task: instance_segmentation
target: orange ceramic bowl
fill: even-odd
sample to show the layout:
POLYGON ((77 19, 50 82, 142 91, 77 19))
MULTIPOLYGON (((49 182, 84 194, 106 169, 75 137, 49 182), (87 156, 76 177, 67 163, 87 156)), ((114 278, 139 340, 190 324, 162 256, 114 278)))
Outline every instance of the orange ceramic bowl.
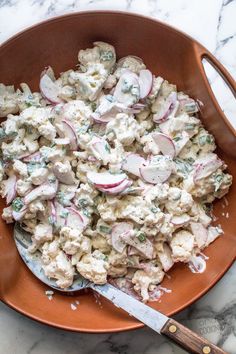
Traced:
MULTIPOLYGON (((15 36, 0 47, 0 82, 18 85, 22 82, 28 83, 33 90, 38 90, 40 73, 46 65, 51 65, 57 74, 77 65, 77 51, 91 46, 93 41, 100 40, 108 42, 115 46, 119 58, 129 54, 140 56, 153 72, 178 85, 178 89, 203 102, 201 109, 201 118, 207 129, 214 134, 219 147, 218 152, 221 158, 226 161, 229 170, 236 180, 236 167, 235 163, 236 149, 235 131, 228 122, 218 105, 212 93, 204 73, 201 60, 203 56, 214 64, 235 93, 235 84, 230 76, 222 66, 205 48, 188 36, 168 26, 154 20, 140 16, 126 13, 102 11, 77 13, 52 19, 32 27, 15 36)), ((142 324, 101 297, 98 302, 90 291, 80 293, 73 297, 57 293, 50 302, 44 293, 48 288, 33 276, 19 257, 12 236, 13 228, 0 219, 0 296, 2 301, 16 310, 40 322, 68 330, 88 332, 114 332, 142 327, 142 324), (81 301, 77 311, 72 311, 70 304, 76 300, 81 301)), ((161 301, 150 305, 168 315, 172 315, 186 307, 205 293, 218 281, 234 261, 236 253, 236 187, 234 182, 226 201, 215 202, 215 214, 224 230, 224 235, 214 242, 204 253, 209 257, 206 271, 202 274, 192 274, 186 265, 178 264, 169 272, 170 278, 165 278, 163 286, 171 289, 172 293, 163 296, 161 301), (230 213, 228 219, 222 216, 222 211, 230 213)), ((1 210, 4 206, 4 201, 1 201, 1 210)))

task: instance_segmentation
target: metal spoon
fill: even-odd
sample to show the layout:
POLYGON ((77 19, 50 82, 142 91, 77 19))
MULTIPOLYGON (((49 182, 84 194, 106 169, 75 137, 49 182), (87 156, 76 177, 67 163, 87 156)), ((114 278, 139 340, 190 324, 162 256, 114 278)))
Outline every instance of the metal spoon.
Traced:
POLYGON ((57 286, 55 281, 46 277, 42 268, 41 255, 39 250, 32 254, 28 252, 28 248, 31 244, 31 235, 21 228, 20 224, 15 224, 14 231, 14 237, 16 245, 20 255, 27 266, 36 277, 51 288, 66 294, 76 292, 89 287, 109 300, 118 307, 121 308, 151 328, 158 333, 166 335, 184 349, 186 349, 189 353, 222 354, 227 354, 222 350, 174 320, 153 309, 109 284, 101 285, 97 285, 87 280, 80 275, 76 276, 72 286, 66 289, 62 289, 57 286))

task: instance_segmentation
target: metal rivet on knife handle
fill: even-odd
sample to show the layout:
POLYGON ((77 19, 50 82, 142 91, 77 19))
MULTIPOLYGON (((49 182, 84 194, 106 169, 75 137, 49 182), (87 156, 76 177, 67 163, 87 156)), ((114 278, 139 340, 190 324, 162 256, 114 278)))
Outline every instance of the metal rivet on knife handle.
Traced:
POLYGON ((211 348, 208 346, 204 346, 202 351, 203 351, 204 354, 207 354, 211 353, 211 348))
MULTIPOLYGON (((175 325, 171 325, 169 328, 169 330, 171 333, 175 333, 177 331, 177 327, 175 325)), ((205 354, 205 352, 203 353, 205 354)))

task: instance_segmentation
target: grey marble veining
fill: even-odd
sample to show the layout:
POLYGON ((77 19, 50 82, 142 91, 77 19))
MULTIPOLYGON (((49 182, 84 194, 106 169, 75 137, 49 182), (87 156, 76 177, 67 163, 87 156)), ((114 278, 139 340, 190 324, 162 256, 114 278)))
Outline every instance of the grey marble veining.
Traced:
MULTIPOLYGON (((236 78, 236 28, 235 24, 236 12, 236 0, 95 0, 0 0, 0 43, 24 28, 47 18, 75 11, 103 9, 122 10, 138 13, 156 18, 184 31, 195 38, 208 48, 225 66, 234 78, 236 78)), ((146 328, 129 332, 114 334, 87 334, 71 333, 51 328, 33 321, 15 312, 4 305, 0 303, 0 354, 108 354, 112 353, 121 354, 180 354, 184 352, 152 331, 146 328)), ((225 275, 217 285, 198 301, 174 317, 184 324, 225 349, 232 354, 236 354, 236 263, 225 275)), ((206 68, 213 89, 225 112, 233 123, 236 110, 235 102, 225 88, 216 72, 210 68, 206 68)))

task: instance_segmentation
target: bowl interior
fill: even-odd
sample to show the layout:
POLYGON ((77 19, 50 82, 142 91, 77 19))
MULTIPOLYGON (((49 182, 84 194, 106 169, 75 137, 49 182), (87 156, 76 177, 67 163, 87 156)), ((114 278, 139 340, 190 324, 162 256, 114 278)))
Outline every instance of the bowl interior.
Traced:
MULTIPOLYGON (((18 86, 22 81, 30 85, 32 89, 38 90, 39 77, 45 66, 51 65, 57 74, 70 68, 74 68, 77 63, 77 54, 79 49, 90 47, 93 41, 100 40, 108 42, 115 46, 118 58, 130 54, 141 56, 149 69, 178 86, 178 90, 182 90, 195 98, 199 98, 204 104, 201 117, 208 129, 213 132, 220 146, 219 155, 228 165, 230 173, 236 178, 235 160, 226 153, 229 151, 227 142, 232 136, 225 125, 220 114, 215 108, 210 96, 196 52, 197 43, 181 33, 153 20, 138 16, 122 13, 101 12, 97 13, 82 13, 63 16, 38 25, 14 37, 0 48, 0 74, 1 82, 18 86)), ((0 219, 0 293, 2 300, 15 309, 29 316, 42 322, 66 329, 78 331, 100 332, 126 330, 139 327, 141 324, 102 298, 97 299, 91 292, 82 292, 72 297, 56 293, 51 302, 45 295, 46 287, 32 275, 25 266, 18 255, 12 237, 12 228, 0 219), (70 305, 78 299, 80 303, 77 311, 72 311, 70 305)), ((176 313, 198 298, 214 285, 233 262, 236 252, 235 240, 236 218, 236 205, 233 201, 236 195, 236 189, 234 184, 226 198, 215 203, 216 224, 221 224, 225 233, 204 252, 209 258, 206 271, 202 274, 192 274, 186 265, 177 265, 169 272, 170 278, 165 278, 163 285, 173 291, 163 296, 161 302, 151 303, 153 307, 168 315, 176 313), (227 212, 230 218, 225 218, 227 212)), ((4 208, 4 202, 0 200, 0 209, 4 208)))

